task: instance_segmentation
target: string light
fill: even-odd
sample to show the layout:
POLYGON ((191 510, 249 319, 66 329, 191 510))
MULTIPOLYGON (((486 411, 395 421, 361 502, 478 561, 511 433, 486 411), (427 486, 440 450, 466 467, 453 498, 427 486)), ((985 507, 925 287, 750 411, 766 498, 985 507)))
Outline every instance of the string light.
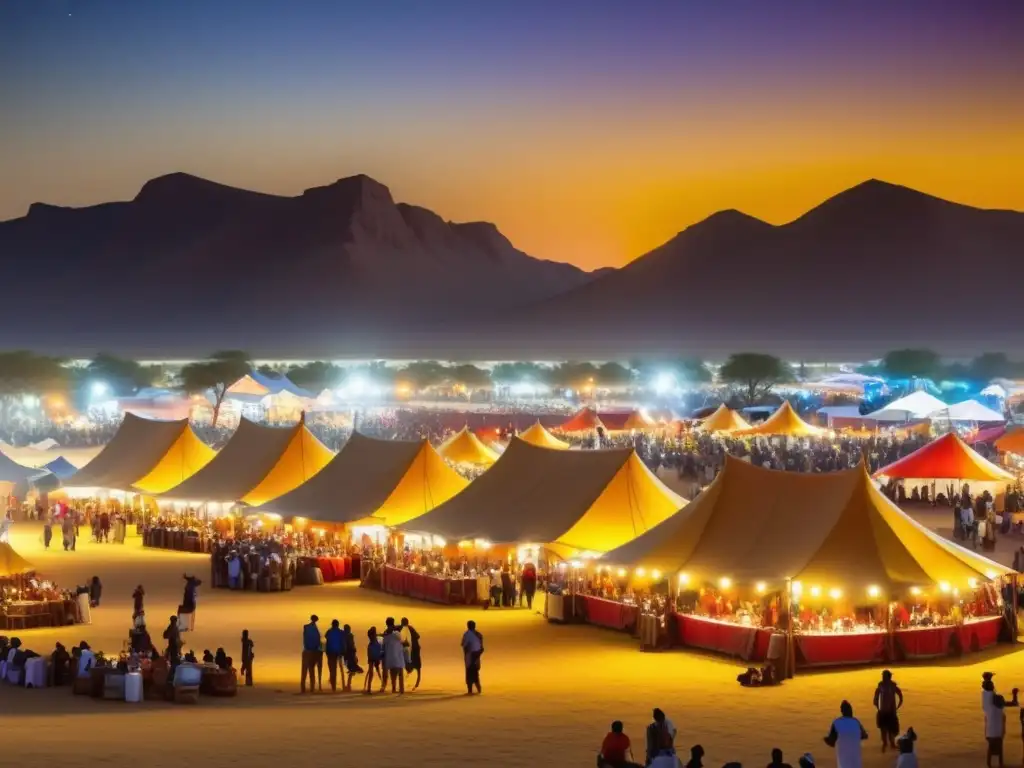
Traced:
POLYGON ((917 596, 921 594, 921 590, 919 587, 913 586, 915 587, 911 587, 910 591, 912 595, 917 596))
POLYGON ((835 600, 838 600, 842 595, 842 591, 837 588, 832 588, 829 593, 830 597, 835 600))
POLYGON ((627 573, 626 569, 622 568, 618 568, 617 574, 620 578, 625 577, 627 573))
POLYGON ((636 569, 636 575, 641 578, 645 576, 646 572, 644 568, 640 567, 636 569))
POLYGON ((727 577, 723 577, 719 580, 719 584, 722 589, 728 589, 731 585, 731 580, 727 577))
POLYGON ((579 561, 577 560, 573 560, 571 564, 574 569, 579 569, 582 565, 583 564, 579 561))
POLYGON ((652 578, 657 581, 661 579, 661 573, 658 569, 654 569, 652 572, 652 578))
POLYGON ((978 588, 977 587, 978 583, 976 579, 974 578, 969 578, 968 581, 968 586, 972 589, 978 588))
POLYGON ((821 589, 818 585, 813 585, 810 590, 811 597, 819 597, 821 594, 821 589))
POLYGON ((759 594, 763 594, 766 590, 766 583, 762 581, 757 583, 755 586, 756 592, 759 594))
POLYGON ((791 592, 793 596, 799 597, 802 593, 802 583, 799 581, 794 581, 791 585, 791 592))
POLYGON ((987 578, 991 579, 995 579, 997 577, 997 573, 993 570, 992 569, 988 569, 985 573, 987 578))
POLYGON ((678 577, 679 583, 684 585, 689 583, 689 578, 688 574, 684 573, 679 573, 678 577))
POLYGON ((878 586, 872 585, 867 588, 868 597, 877 598, 880 594, 880 590, 878 586))
POLYGON ((939 583, 939 587, 940 591, 944 593, 949 593, 951 590, 951 585, 947 582, 943 581, 939 583))

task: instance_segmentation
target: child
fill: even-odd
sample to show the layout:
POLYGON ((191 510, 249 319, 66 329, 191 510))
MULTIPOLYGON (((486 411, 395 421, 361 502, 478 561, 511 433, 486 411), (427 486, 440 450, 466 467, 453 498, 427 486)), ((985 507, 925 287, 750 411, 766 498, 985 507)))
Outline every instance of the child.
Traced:
POLYGON ((896 768, 918 768, 918 763, 914 749, 914 744, 916 740, 916 734, 911 727, 905 734, 897 740, 897 746, 899 755, 896 764, 896 768))
POLYGON ((378 637, 376 627, 372 627, 367 632, 368 638, 367 655, 368 667, 363 690, 363 694, 372 694, 372 686, 375 670, 382 681, 382 691, 383 685, 386 681, 381 667, 383 654, 383 650, 378 637))

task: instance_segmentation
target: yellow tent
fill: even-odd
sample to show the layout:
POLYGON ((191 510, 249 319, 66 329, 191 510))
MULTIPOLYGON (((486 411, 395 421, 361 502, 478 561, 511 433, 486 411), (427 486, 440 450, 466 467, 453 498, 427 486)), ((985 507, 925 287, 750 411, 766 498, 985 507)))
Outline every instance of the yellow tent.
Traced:
POLYGON ((239 500, 251 506, 258 506, 291 491, 314 476, 330 462, 334 454, 315 437, 306 427, 303 419, 293 428, 291 437, 281 454, 270 470, 256 486, 239 500))
POLYGON ((750 424, 743 419, 737 412, 729 408, 723 403, 709 416, 704 419, 700 424, 700 428, 707 432, 722 432, 727 433, 739 430, 745 430, 750 429, 750 424))
POLYGON ((603 559, 612 565, 658 569, 667 574, 676 574, 693 588, 727 579, 747 586, 761 582, 774 589, 783 587, 788 579, 800 581, 805 592, 815 586, 826 595, 835 588, 858 598, 878 597, 873 587, 888 593, 939 584, 966 591, 973 583, 1013 572, 1009 569, 944 539, 910 518, 879 491, 862 466, 849 470, 819 474, 798 473, 764 469, 728 456, 725 466, 713 483, 683 510, 649 532, 609 553, 603 559))
POLYGON ((544 448, 565 450, 570 448, 570 444, 558 439, 551 434, 538 420, 530 427, 518 435, 519 439, 536 446, 544 448))
POLYGON ((0 544, 0 578, 8 578, 20 575, 34 571, 35 567, 21 556, 6 541, 0 544))
POLYGON ((186 428, 160 460, 148 473, 133 484, 136 489, 145 493, 160 493, 183 482, 200 470, 215 457, 216 452, 198 438, 191 428, 186 428))
POLYGON ((453 470, 427 441, 403 441, 381 440, 354 433, 339 453, 310 481, 262 506, 260 511, 276 513, 284 517, 302 517, 320 522, 398 525, 425 513, 454 496, 468 485, 468 481, 453 470))
POLYGON ((765 421, 757 425, 732 433, 738 436, 768 435, 789 436, 815 436, 825 434, 826 430, 813 426, 802 420, 792 407, 788 401, 783 401, 782 405, 765 421))
POLYGON ((483 475, 468 485, 466 489, 435 509, 401 526, 409 531, 439 535, 451 541, 483 539, 502 544, 543 544, 565 556, 582 552, 604 552, 630 540, 673 514, 687 502, 659 482, 632 449, 577 451, 544 449, 514 438, 497 462, 483 475))
POLYGON ((445 441, 436 451, 443 457, 456 464, 466 464, 480 466, 489 466, 497 460, 499 454, 484 444, 467 426, 445 441))
POLYGON ((636 430, 649 430, 658 427, 658 423, 640 410, 633 410, 628 416, 625 421, 622 428, 623 431, 636 430))

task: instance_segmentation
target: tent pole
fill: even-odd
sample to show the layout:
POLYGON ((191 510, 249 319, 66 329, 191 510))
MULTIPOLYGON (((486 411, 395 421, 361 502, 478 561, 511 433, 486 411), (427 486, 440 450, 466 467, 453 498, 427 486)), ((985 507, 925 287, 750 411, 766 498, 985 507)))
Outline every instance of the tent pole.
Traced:
POLYGON ((1019 606, 1018 585, 1019 575, 1015 573, 1011 575, 1012 598, 1012 613, 1010 625, 1011 625, 1011 641, 1014 645, 1019 642, 1018 637, 1018 612, 1019 606))
POLYGON ((793 630, 794 623, 793 610, 792 585, 792 578, 786 580, 785 603, 785 613, 787 618, 786 635, 786 656, 784 677, 789 680, 795 676, 795 642, 793 630))

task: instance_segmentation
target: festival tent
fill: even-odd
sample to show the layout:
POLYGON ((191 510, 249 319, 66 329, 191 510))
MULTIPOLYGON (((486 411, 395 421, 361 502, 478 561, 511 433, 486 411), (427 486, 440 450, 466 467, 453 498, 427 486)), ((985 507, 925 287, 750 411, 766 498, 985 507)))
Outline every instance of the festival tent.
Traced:
POLYGON ((995 446, 999 451, 1013 453, 1020 455, 1024 455, 1024 428, 1017 428, 1009 431, 995 442, 995 446))
POLYGON ((243 418, 227 443, 211 462, 186 480, 156 495, 166 498, 195 502, 233 502, 239 500, 255 488, 269 475, 295 438, 296 427, 287 428, 263 426, 243 418))
POLYGON ((929 414, 930 419, 951 421, 970 422, 1005 422, 1005 416, 1001 413, 985 406, 972 398, 955 404, 943 407, 929 414))
POLYGON ((559 431, 570 432, 581 432, 594 431, 599 428, 604 428, 604 425, 596 412, 592 408, 585 407, 579 411, 568 420, 559 426, 559 431))
POLYGON ((927 417, 937 411, 947 408, 947 405, 936 397, 922 390, 918 390, 906 396, 893 401, 883 408, 867 414, 865 418, 877 421, 904 422, 927 417))
POLYGON ((59 456, 46 464, 41 468, 56 476, 59 480, 63 481, 67 479, 77 472, 78 468, 62 456, 59 456))
POLYGON ((658 423, 641 410, 632 410, 623 423, 622 431, 638 430, 649 430, 658 427, 658 423))
POLYGON ((968 446, 957 434, 950 432, 938 438, 908 455, 876 471, 873 476, 900 479, 943 479, 970 482, 995 482, 1004 483, 1013 481, 1013 475, 984 458, 968 446))
POLYGON ((525 442, 539 447, 552 449, 565 450, 570 448, 570 444, 560 440, 552 435, 538 420, 530 427, 518 435, 519 439, 525 442))
POLYGON ((687 502, 664 486, 643 463, 632 449, 573 451, 544 449, 514 438, 498 461, 486 472, 449 501, 400 527, 411 532, 438 535, 454 542, 481 539, 500 544, 542 544, 565 556, 580 552, 604 552, 630 540, 670 516, 687 502))
POLYGON ((487 446, 472 432, 468 428, 464 428, 446 440, 437 450, 442 457, 456 464, 466 464, 478 466, 489 466, 497 460, 499 454, 487 446))
POLYGON ((27 467, 15 461, 4 453, 0 452, 0 483, 9 483, 16 486, 26 482, 31 478, 39 475, 43 471, 38 468, 27 467))
POLYGON ((805 591, 814 584, 825 590, 838 589, 868 597, 874 588, 888 592, 940 584, 967 590, 972 583, 1012 573, 1009 569, 941 538, 904 513, 877 489, 862 465, 850 470, 816 474, 769 470, 727 455, 725 466, 710 486, 680 512, 644 534, 605 555, 601 561, 624 567, 658 569, 667 574, 676 574, 692 588, 726 579, 745 584, 761 582, 772 588, 784 587, 787 580, 800 581, 805 591))
POLYGON ((710 415, 703 420, 699 425, 701 429, 707 432, 731 432, 739 430, 745 430, 750 428, 750 424, 738 413, 729 408, 723 403, 710 415))
POLYGON ((307 428, 303 416, 296 426, 288 430, 289 438, 284 448, 270 469, 257 485, 247 492, 238 500, 251 506, 259 506, 292 490, 314 477, 331 461, 335 454, 318 440, 307 428))
POLYGON ((788 401, 783 401, 782 405, 766 420, 754 426, 732 433, 739 436, 766 435, 791 436, 811 436, 824 434, 825 430, 811 425, 801 419, 788 401))
POLYGON ((35 571, 35 567, 16 552, 9 543, 4 542, 0 542, 0 578, 8 578, 21 575, 35 571))
POLYGON ((172 421, 154 421, 127 412, 118 430, 98 455, 64 482, 65 487, 128 490, 137 488, 145 492, 159 492, 183 481, 204 466, 214 455, 213 450, 203 444, 191 429, 187 419, 172 421))
POLYGON ((352 435, 338 454, 311 480, 261 506, 259 511, 279 514, 283 517, 302 517, 320 522, 373 524, 395 526, 422 515, 463 490, 469 483, 445 462, 428 441, 404 441, 375 439, 356 433, 352 435))
POLYGON ((965 438, 965 442, 972 446, 984 443, 993 443, 1007 433, 1006 425, 1001 425, 980 429, 975 431, 965 438))

